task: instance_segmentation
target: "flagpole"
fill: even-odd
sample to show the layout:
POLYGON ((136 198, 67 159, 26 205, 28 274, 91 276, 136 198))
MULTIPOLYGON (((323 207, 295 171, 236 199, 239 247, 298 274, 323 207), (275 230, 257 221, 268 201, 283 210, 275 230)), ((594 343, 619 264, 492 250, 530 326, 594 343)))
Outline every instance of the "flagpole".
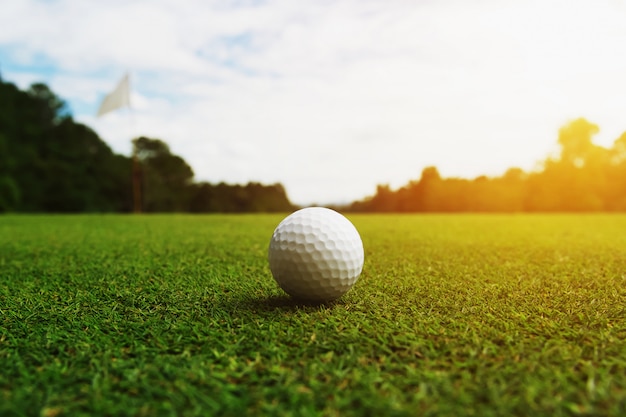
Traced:
POLYGON ((137 214, 142 212, 141 201, 141 168, 139 163, 135 145, 133 142, 133 150, 132 161, 133 165, 132 170, 133 196, 133 213, 137 214))
POLYGON ((131 105, 130 98, 130 73, 128 70, 124 76, 117 85, 114 90, 105 96, 101 103, 97 113, 97 118, 105 114, 123 107, 128 107, 129 111, 129 133, 131 137, 132 149, 132 182, 133 204, 133 213, 142 213, 142 174, 141 165, 137 153, 137 149, 133 140, 135 135, 136 130, 134 110, 131 105))
MULTIPOLYGON (((129 117, 131 132, 132 156, 132 182, 133 204, 133 213, 138 214, 142 212, 142 194, 141 196, 142 174, 141 165, 137 153, 137 147, 134 141, 136 134, 136 126, 135 113, 128 96, 129 117)), ((128 90, 128 95, 130 96, 130 87, 128 90)), ((130 85, 130 72, 128 75, 130 85)))

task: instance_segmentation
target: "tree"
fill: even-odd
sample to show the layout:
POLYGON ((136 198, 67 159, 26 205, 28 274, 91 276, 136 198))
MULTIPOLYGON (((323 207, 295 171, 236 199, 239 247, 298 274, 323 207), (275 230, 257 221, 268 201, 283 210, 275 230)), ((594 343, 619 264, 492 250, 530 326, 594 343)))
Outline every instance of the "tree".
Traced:
POLYGON ((53 92, 49 88, 48 86, 42 83, 33 83, 27 91, 27 94, 34 99, 35 105, 31 108, 39 114, 40 121, 43 126, 55 125, 60 123, 64 119, 70 117, 69 110, 66 103, 53 92))
POLYGON ((92 129, 73 121, 65 103, 44 84, 34 83, 27 91, 21 91, 12 84, 0 82, 0 211, 24 211, 73 212, 96 211, 119 211, 128 209, 124 192, 128 187, 127 158, 114 154, 92 129))
POLYGON ((256 182, 250 182, 244 186, 238 185, 230 185, 222 182, 216 185, 208 183, 201 183, 192 185, 189 211, 194 212, 233 212, 237 213, 250 212, 291 212, 295 207, 290 203, 284 188, 281 184, 264 185, 256 182))
POLYGON ((430 166, 423 169, 419 183, 419 191, 416 197, 420 200, 420 211, 430 212, 437 211, 440 209, 443 185, 441 176, 437 168, 433 166, 430 166))
POLYGON ((186 211, 189 205, 190 188, 194 174, 190 166, 180 157, 171 153, 168 145, 160 140, 140 137, 133 140, 136 154, 140 164, 143 192, 143 207, 146 212, 167 212, 186 211))
POLYGON ((605 148, 593 144, 591 137, 599 132, 599 127, 583 118, 579 118, 560 128, 558 141, 561 146, 561 157, 558 164, 553 165, 553 169, 560 170, 562 188, 560 190, 562 209, 578 211, 603 210, 607 184, 607 171, 609 159, 609 153, 605 148))
POLYGON ((613 211, 626 211, 626 131, 619 138, 615 140, 613 146, 609 151, 609 155, 610 162, 607 175, 607 209, 613 211))
POLYGON ((561 147, 561 161, 581 168, 593 154, 595 146, 592 142, 592 136, 599 132, 599 127, 583 118, 580 118, 573 121, 559 129, 558 142, 561 147))

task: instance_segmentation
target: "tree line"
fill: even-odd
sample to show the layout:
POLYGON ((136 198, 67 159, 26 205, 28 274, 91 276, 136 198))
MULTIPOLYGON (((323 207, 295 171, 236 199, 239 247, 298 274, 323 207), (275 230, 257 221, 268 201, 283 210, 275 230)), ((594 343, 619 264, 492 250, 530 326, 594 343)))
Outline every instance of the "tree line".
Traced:
POLYGON ((43 83, 35 83, 23 91, 0 77, 0 212, 131 212, 138 201, 143 212, 265 212, 288 211, 295 209, 281 184, 264 185, 253 181, 245 185, 220 183, 194 182, 194 171, 181 157, 172 153, 166 143, 158 139, 142 137, 133 140, 136 159, 117 154, 88 126, 74 121, 66 104, 43 83))
POLYGON ((568 123, 558 131, 559 154, 544 160, 536 171, 526 172, 518 168, 510 168, 503 176, 490 178, 483 175, 474 179, 452 178, 442 178, 436 167, 427 167, 422 171, 420 179, 411 181, 397 190, 393 190, 387 185, 377 185, 376 194, 342 208, 347 211, 366 212, 584 212, 601 211, 616 212, 626 211, 626 132, 616 139, 610 149, 593 144, 593 136, 599 132, 599 127, 582 117, 568 123))
MULTIPOLYGON (((244 185, 223 183, 195 182, 192 168, 179 156, 172 153, 167 144, 159 139, 140 137, 133 140, 135 159, 117 154, 88 126, 74 121, 66 103, 42 83, 35 83, 23 91, 0 77, 0 212, 132 212, 138 203, 143 212, 287 212, 296 208, 289 200, 282 184, 263 185, 254 181, 244 185)), ((364 212, 535 212, 626 211, 626 132, 616 139, 610 149, 592 143, 600 127, 581 117, 563 126, 558 133, 559 154, 545 159, 537 170, 526 172, 518 168, 510 168, 501 177, 442 178, 435 166, 424 168, 420 177, 393 191, 388 185, 378 185, 374 195, 338 208, 343 211, 364 212)))

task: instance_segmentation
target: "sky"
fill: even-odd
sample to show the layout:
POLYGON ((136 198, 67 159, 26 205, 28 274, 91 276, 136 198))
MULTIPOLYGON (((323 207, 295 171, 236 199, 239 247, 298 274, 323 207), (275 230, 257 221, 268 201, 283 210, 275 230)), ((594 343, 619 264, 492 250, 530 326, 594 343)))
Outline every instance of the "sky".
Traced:
POLYGON ((435 165, 444 177, 499 176, 512 166, 531 170, 557 149, 558 128, 581 116, 601 127, 595 143, 609 147, 626 129, 626 0, 181 0, 0 0, 0 75, 24 89, 34 82, 43 82, 66 101, 75 119, 93 128, 115 152, 130 155, 132 137, 146 136, 163 140, 194 169, 195 181, 283 183, 292 202, 303 205, 345 203, 373 195, 379 183, 396 188, 419 178, 423 168, 435 165), (96 118, 96 112, 104 96, 112 90, 127 71, 130 75, 132 111, 124 109, 96 118))

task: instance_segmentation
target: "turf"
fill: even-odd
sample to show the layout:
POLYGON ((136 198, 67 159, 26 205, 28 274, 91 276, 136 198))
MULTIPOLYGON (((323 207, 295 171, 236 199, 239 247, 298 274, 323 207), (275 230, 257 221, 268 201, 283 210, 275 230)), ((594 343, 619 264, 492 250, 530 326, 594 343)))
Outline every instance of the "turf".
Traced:
POLYGON ((0 416, 127 415, 138 416, 173 415, 354 415, 495 416, 626 415, 626 215, 351 215, 364 240, 366 258, 364 272, 354 288, 337 302, 324 305, 297 305, 277 288, 267 267, 266 252, 271 232, 283 216, 272 215, 150 216, 12 216, 0 216, 0 416))

